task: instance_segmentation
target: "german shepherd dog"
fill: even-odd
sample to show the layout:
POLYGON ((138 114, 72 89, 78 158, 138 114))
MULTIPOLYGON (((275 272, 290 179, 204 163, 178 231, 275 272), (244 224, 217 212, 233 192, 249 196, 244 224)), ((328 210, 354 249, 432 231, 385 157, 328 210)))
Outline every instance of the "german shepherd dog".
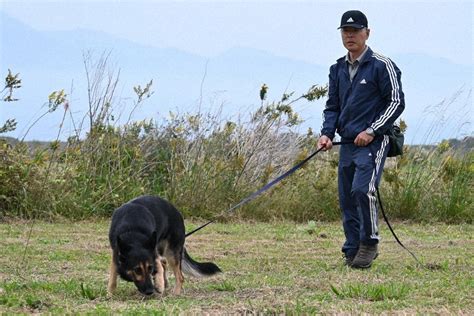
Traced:
POLYGON ((168 265, 173 269, 175 280, 174 294, 180 295, 184 279, 183 272, 196 277, 210 276, 222 271, 213 263, 200 263, 193 260, 188 254, 184 246, 185 240, 185 229, 183 217, 177 209, 167 201, 161 198, 153 196, 142 196, 124 204, 115 210, 113 214, 109 232, 109 239, 112 250, 112 256, 108 286, 108 292, 111 296, 116 288, 118 274, 122 279, 134 283, 140 293, 147 295, 153 294, 155 290, 159 293, 163 293, 168 284, 166 273, 168 265))

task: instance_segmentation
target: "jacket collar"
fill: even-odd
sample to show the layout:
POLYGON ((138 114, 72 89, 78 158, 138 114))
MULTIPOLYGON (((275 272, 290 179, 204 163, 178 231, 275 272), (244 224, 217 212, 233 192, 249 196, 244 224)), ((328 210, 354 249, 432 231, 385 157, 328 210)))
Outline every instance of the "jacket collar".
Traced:
POLYGON ((359 62, 362 64, 369 61, 373 56, 373 52, 369 46, 367 46, 367 50, 364 55, 361 61, 359 62))
MULTIPOLYGON (((364 54, 362 60, 361 59, 360 64, 362 64, 368 61, 372 57, 373 53, 373 52, 369 46, 367 46, 367 50, 364 54)), ((337 60, 337 63, 345 63, 347 56, 348 55, 345 55, 337 60)))

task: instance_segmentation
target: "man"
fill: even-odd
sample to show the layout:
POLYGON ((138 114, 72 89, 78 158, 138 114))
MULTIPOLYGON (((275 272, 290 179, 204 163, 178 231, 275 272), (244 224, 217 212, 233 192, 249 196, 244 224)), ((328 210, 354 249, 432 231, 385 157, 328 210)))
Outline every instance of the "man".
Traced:
POLYGON ((351 141, 352 143, 340 146, 340 153, 338 173, 339 200, 342 213, 342 219, 346 240, 342 248, 346 264, 354 268, 369 268, 378 254, 377 247, 379 240, 378 222, 376 202, 376 188, 380 181, 389 146, 387 133, 403 111, 405 106, 401 83, 401 72, 390 59, 372 51, 366 44, 370 34, 367 18, 362 12, 353 10, 345 12, 342 16, 340 27, 343 45, 348 51, 346 56, 339 59, 330 67, 328 100, 324 112, 324 121, 317 147, 326 150, 332 149, 332 141, 337 131, 343 141, 351 141))

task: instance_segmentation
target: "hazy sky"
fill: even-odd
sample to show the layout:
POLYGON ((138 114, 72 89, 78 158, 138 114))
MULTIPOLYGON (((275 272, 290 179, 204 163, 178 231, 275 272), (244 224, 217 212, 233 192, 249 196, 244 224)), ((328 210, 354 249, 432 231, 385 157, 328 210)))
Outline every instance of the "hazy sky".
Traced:
POLYGON ((443 57, 460 64, 473 64, 473 1, 265 1, 92 1, 10 1, 0 0, 0 10, 38 30, 69 30, 81 28, 101 31, 144 44, 159 47, 173 47, 204 56, 212 57, 232 47, 239 46, 258 48, 280 55, 328 66, 344 52, 337 29, 342 12, 351 9, 359 9, 366 13, 372 33, 368 43, 376 50, 389 56, 399 53, 424 53, 439 57, 443 57))

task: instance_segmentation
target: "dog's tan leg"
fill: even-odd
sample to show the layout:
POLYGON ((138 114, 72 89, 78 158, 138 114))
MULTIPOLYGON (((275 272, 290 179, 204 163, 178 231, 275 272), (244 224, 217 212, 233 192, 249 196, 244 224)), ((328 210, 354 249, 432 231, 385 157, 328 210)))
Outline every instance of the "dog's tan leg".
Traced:
POLYGON ((161 263, 163 268, 164 274, 163 273, 164 278, 164 282, 165 288, 168 288, 169 284, 167 277, 167 270, 168 270, 167 266, 167 262, 166 258, 161 257, 163 258, 161 258, 161 263))
POLYGON ((110 271, 108 285, 108 295, 110 298, 113 294, 116 288, 117 284, 117 276, 118 278, 117 268, 114 261, 114 256, 112 253, 112 256, 110 266, 110 271))
POLYGON ((160 256, 158 256, 155 261, 156 266, 157 268, 157 272, 154 279, 155 283, 155 288, 157 292, 161 294, 164 293, 165 287, 165 281, 166 279, 165 270, 162 264, 162 261, 160 256))
POLYGON ((175 286, 173 292, 176 295, 180 295, 182 290, 182 288, 184 281, 184 277, 181 269, 181 265, 179 261, 174 258, 173 257, 171 261, 170 259, 170 264, 173 270, 175 277, 175 286))

